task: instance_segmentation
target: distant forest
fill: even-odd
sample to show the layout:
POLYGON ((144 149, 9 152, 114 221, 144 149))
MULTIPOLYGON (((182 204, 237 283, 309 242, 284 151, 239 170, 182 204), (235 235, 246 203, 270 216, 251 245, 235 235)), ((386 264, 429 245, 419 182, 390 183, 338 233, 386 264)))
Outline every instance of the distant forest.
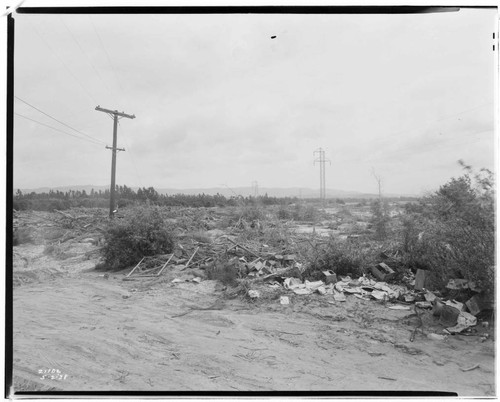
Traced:
MULTIPOLYGON (((285 197, 280 198, 267 196, 249 197, 236 196, 226 197, 220 194, 212 195, 203 194, 194 195, 178 194, 168 195, 159 193, 152 187, 140 188, 136 191, 125 185, 121 186, 116 185, 115 197, 118 208, 122 208, 132 204, 149 203, 153 205, 166 206, 201 207, 219 207, 245 205, 253 204, 257 201, 265 205, 289 204, 299 200, 295 197, 285 197)), ((84 190, 73 190, 64 192, 51 190, 47 193, 23 193, 20 189, 15 192, 13 199, 13 210, 31 210, 48 211, 69 209, 73 207, 98 208, 109 208, 110 189, 96 191, 92 189, 89 194, 84 190)))
MULTIPOLYGON (((115 196, 117 208, 123 208, 129 205, 147 203, 153 205, 173 207, 220 207, 253 205, 257 203, 264 205, 286 205, 306 201, 318 202, 318 199, 300 199, 296 197, 271 197, 266 194, 262 196, 236 196, 227 197, 219 194, 209 195, 204 193, 196 195, 176 194, 168 195, 159 193, 152 187, 140 188, 136 191, 125 185, 121 186, 117 185, 115 196)), ((17 190, 14 195, 12 207, 16 210, 32 210, 43 211, 66 210, 74 207, 95 208, 109 208, 110 189, 96 191, 92 189, 88 194, 85 190, 56 191, 50 190, 49 192, 37 193, 33 192, 27 193, 17 190)), ((349 201, 365 205, 371 201, 370 199, 347 198, 341 199, 327 199, 327 204, 344 204, 349 201)), ((385 198, 389 201, 416 201, 417 197, 385 198)))

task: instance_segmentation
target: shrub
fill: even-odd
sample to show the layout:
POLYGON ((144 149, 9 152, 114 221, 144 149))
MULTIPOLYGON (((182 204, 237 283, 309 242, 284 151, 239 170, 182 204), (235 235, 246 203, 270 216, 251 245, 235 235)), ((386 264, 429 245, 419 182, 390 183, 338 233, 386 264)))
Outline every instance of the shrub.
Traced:
POLYGON ((388 235, 388 225, 390 220, 388 212, 388 206, 387 202, 381 199, 378 199, 373 202, 371 207, 373 216, 371 222, 375 231, 375 235, 376 239, 381 240, 385 240, 388 235))
POLYGON ((258 206, 252 206, 254 205, 250 206, 242 207, 240 211, 240 217, 248 222, 263 220, 265 217, 265 211, 261 208, 258 206))
POLYGON ((236 286, 239 275, 239 267, 237 258, 228 259, 225 255, 214 262, 211 266, 207 267, 206 272, 208 280, 217 280, 227 286, 236 286))
POLYGON ((322 271, 331 270, 339 275, 345 275, 350 274, 356 277, 363 275, 364 269, 372 262, 372 254, 371 249, 367 249, 362 247, 356 242, 343 241, 332 238, 324 249, 314 250, 312 254, 309 258, 309 263, 303 274, 304 277, 311 280, 317 280, 322 279, 322 271))
POLYGON ((281 220, 289 220, 293 218, 293 216, 290 210, 284 205, 280 205, 278 210, 277 213, 277 218, 281 220))
POLYGON ((124 268, 137 263, 145 256, 150 256, 160 254, 164 254, 172 252, 175 244, 174 237, 164 221, 158 208, 156 207, 135 207, 126 212, 126 216, 122 219, 116 219, 110 222, 104 236, 105 242, 102 250, 103 262, 97 268, 113 270, 124 268))
POLYGON ((295 221, 302 221, 315 222, 319 217, 318 209, 312 205, 308 205, 296 204, 293 209, 292 216, 295 221))
POLYGON ((465 175, 457 179, 452 179, 444 185, 434 194, 425 199, 423 213, 407 214, 402 233, 402 247, 409 265, 415 268, 428 268, 431 272, 431 279, 435 286, 444 287, 450 278, 461 278, 476 282, 486 293, 493 294, 494 274, 492 268, 495 264, 495 216, 494 211, 493 178, 490 171, 483 169, 478 173, 474 173, 471 168, 462 164, 466 171, 465 175))

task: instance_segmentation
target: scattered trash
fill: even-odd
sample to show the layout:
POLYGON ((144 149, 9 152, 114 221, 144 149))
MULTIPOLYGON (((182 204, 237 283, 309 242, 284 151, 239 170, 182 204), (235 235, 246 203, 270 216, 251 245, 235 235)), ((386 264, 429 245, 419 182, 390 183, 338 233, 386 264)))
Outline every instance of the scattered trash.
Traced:
POLYGON ((436 298, 437 296, 433 293, 429 291, 426 291, 425 295, 424 293, 425 300, 429 302, 433 302, 436 298))
POLYGON ((288 297, 286 296, 281 296, 280 299, 280 304, 285 305, 289 305, 290 303, 290 301, 288 297))
POLYGON ((387 299, 388 297, 386 292, 378 290, 374 290, 371 292, 371 296, 376 299, 378 300, 382 300, 382 301, 387 299))
POLYGON ((468 286, 469 281, 465 279, 449 279, 449 281, 447 285, 446 284, 446 288, 453 290, 459 290, 466 289, 470 286, 468 286))
POLYGON ((427 335, 427 338, 433 340, 440 340, 440 341, 448 339, 446 335, 442 335, 434 333, 431 333, 427 335))
POLYGON ((449 300, 444 302, 447 305, 455 308, 459 310, 460 311, 464 311, 465 307, 466 306, 462 303, 458 302, 454 300, 449 300))
POLYGON ((456 325, 458 317, 460 312, 457 308, 444 304, 440 299, 436 298, 433 303, 433 310, 432 312, 434 316, 438 316, 441 324, 446 327, 450 327, 456 325))
POLYGON ((313 293, 313 290, 309 289, 306 289, 305 287, 303 288, 294 288, 293 291, 295 294, 300 295, 307 295, 313 293))
POLYGON ((196 277, 192 279, 192 282, 199 283, 201 283, 202 279, 200 277, 196 277))
POLYGON ((433 307, 431 302, 429 301, 420 301, 415 303, 415 306, 420 308, 431 309, 433 307))
POLYGON ((383 263, 379 263, 378 265, 371 267, 371 271, 375 277, 379 279, 381 281, 386 281, 393 278, 395 274, 395 273, 387 264, 383 263))
POLYGON ((321 286, 316 289, 319 294, 323 295, 327 294, 325 293, 327 292, 325 287, 323 286, 321 286))
POLYGON ((346 299, 345 295, 341 292, 339 292, 335 290, 333 290, 333 296, 335 301, 344 302, 346 301, 346 299))
POLYGON ((172 280, 171 283, 179 283, 184 282, 186 281, 176 278, 172 280))
POLYGON ((411 295, 412 294, 407 294, 405 295, 404 296, 404 301, 407 302, 414 302, 415 300, 415 296, 411 295))
POLYGON ((248 292, 248 296, 253 299, 259 298, 260 296, 260 292, 256 290, 249 290, 248 292))
POLYGON ((478 298, 480 297, 476 295, 471 298, 465 303, 470 313, 475 316, 480 313, 483 309, 482 303, 480 298, 478 298))
POLYGON ((388 308, 394 310, 411 310, 410 306, 398 305, 391 305, 393 306, 389 306, 388 308))
POLYGON ((471 314, 466 312, 460 312, 457 318, 457 322, 455 326, 454 327, 446 328, 450 333, 459 333, 470 327, 475 326, 477 323, 477 318, 471 314))
POLYGON ((470 367, 466 368, 464 368, 460 367, 460 371, 461 370, 464 372, 470 371, 476 369, 480 367, 480 365, 478 364, 476 364, 470 367))
POLYGON ((329 283, 335 284, 337 281, 337 275, 332 271, 323 271, 323 273, 325 277, 325 283, 327 284, 331 284, 329 283))
POLYGON ((307 289, 316 290, 320 287, 324 286, 324 283, 321 281, 310 282, 306 280, 304 283, 306 288, 307 289))
POLYGON ((290 277, 285 279, 283 284, 284 288, 288 290, 292 290, 296 288, 299 288, 302 284, 302 282, 297 278, 290 277))

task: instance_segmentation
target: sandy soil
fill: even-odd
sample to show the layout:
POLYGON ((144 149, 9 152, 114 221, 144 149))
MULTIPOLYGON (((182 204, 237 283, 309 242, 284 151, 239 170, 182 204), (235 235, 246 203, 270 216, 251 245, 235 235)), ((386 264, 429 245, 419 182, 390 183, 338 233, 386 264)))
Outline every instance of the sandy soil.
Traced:
POLYGON ((391 310, 379 303, 348 296, 345 303, 335 302, 332 296, 286 294, 291 298, 291 305, 281 305, 278 297, 286 291, 269 289, 270 296, 251 303, 239 297, 230 298, 214 281, 171 283, 172 279, 187 273, 168 271, 158 280, 122 281, 127 272, 111 274, 108 279, 92 269, 96 263, 93 245, 75 242, 64 256, 55 257, 43 254, 44 246, 26 245, 14 247, 14 390, 118 391, 123 390, 146 391, 271 391, 350 390, 451 391, 463 396, 491 396, 495 395, 494 337, 490 328, 490 338, 482 343, 477 336, 454 336, 442 341, 428 339, 426 334, 441 330, 430 314, 425 318, 424 334, 418 332, 414 342, 410 342, 413 312, 391 310), (51 369, 60 370, 53 380, 38 371, 51 369), (462 371, 478 364, 478 369, 462 371))

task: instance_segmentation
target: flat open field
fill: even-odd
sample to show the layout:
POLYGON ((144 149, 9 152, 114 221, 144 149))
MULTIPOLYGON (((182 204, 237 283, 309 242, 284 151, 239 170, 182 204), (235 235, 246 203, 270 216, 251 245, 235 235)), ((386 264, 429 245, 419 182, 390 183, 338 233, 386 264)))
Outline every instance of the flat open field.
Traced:
MULTIPOLYGON (((82 391, 339 391, 345 390, 448 391, 463 396, 495 396, 495 344, 492 322, 488 328, 478 326, 476 335, 488 333, 489 337, 454 335, 442 340, 428 339, 427 334, 440 333, 443 329, 429 311, 425 312, 423 329, 410 342, 415 316, 414 310, 393 310, 377 300, 365 300, 348 294, 345 302, 335 301, 333 295, 315 293, 302 296, 256 278, 253 285, 265 296, 251 301, 216 281, 204 278, 198 283, 191 280, 201 272, 169 266, 159 277, 146 277, 130 281, 123 280, 131 268, 105 275, 94 269, 99 257, 97 246, 81 236, 60 244, 60 254, 48 253, 46 239, 14 246, 14 322, 14 392, 51 390, 82 391), (282 295, 289 296, 290 305, 279 304, 282 295)), ((44 220, 56 219, 56 214, 44 213, 44 220)), ((39 223, 38 233, 49 231, 39 223)), ((30 220, 38 213, 31 213, 30 220)))

